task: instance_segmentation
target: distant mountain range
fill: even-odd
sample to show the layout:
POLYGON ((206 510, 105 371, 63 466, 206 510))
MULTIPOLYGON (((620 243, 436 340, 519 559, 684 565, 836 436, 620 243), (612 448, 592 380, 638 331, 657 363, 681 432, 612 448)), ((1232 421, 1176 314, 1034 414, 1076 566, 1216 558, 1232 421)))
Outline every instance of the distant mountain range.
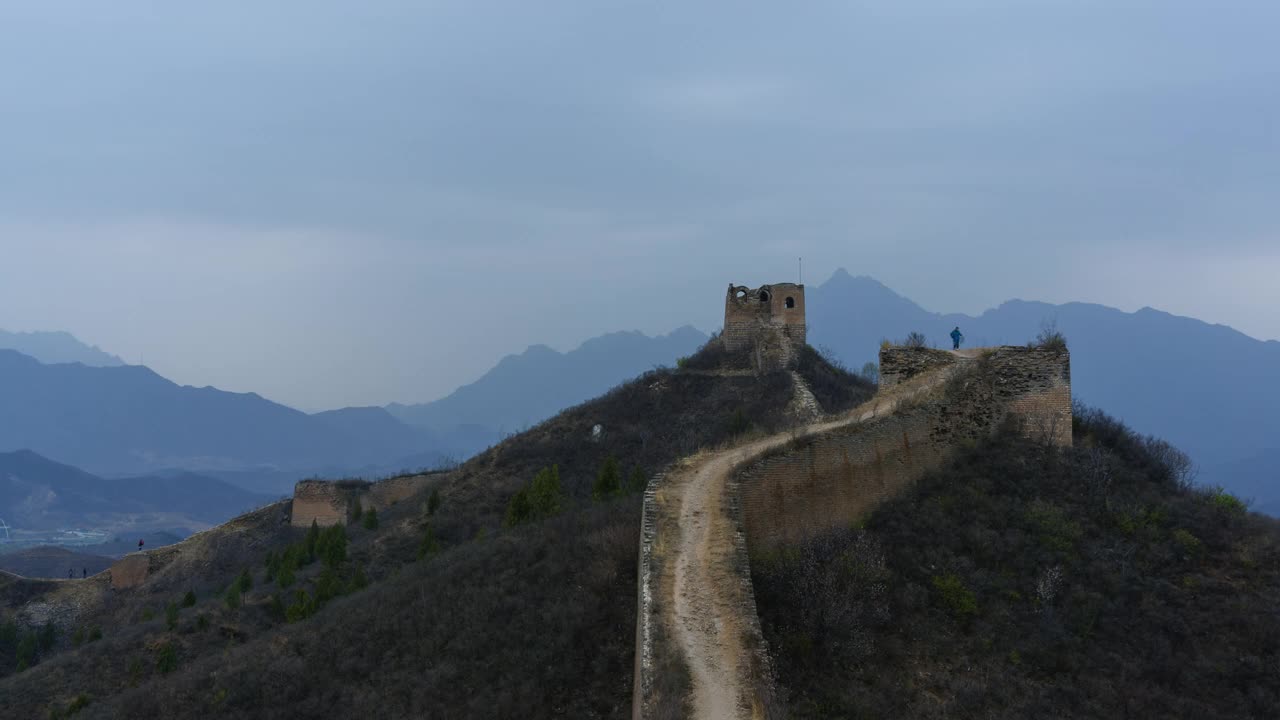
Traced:
POLYGON ((479 437, 488 436, 490 441, 502 433, 513 433, 554 415, 564 409, 597 396, 618 384, 656 366, 670 366, 681 356, 689 355, 707 341, 707 335, 690 326, 684 326, 666 335, 650 337, 638 332, 616 332, 590 339, 572 351, 560 353, 544 345, 531 346, 521 354, 507 356, 479 379, 434 402, 411 405, 391 404, 385 409, 406 423, 431 432, 456 434, 468 428, 479 437))
MULTIPOLYGON (((669 365, 706 342, 707 335, 687 325, 659 338, 632 332, 607 333, 563 354, 540 344, 506 357, 477 380, 432 403, 342 409, 309 415, 249 394, 175 385, 144 367, 43 364, 11 350, 0 352, 0 451, 28 448, 101 474, 143 474, 167 467, 192 470, 250 488, 283 493, 300 475, 370 475, 464 459, 499 439, 591 398, 656 365, 669 365)), ((880 341, 922 331, 935 344, 945 347, 951 327, 960 326, 968 346, 1027 343, 1049 322, 1066 334, 1072 351, 1073 389, 1076 397, 1123 419, 1138 431, 1163 437, 1192 454, 1201 467, 1201 479, 1255 499, 1257 508, 1280 514, 1280 439, 1274 431, 1280 398, 1280 342, 1255 340, 1230 328, 1145 308, 1133 313, 1088 303, 1051 304, 1013 300, 977 316, 931 313, 872 279, 838 271, 825 283, 807 288, 809 339, 855 370, 876 359, 880 341)), ((60 338, 58 347, 87 349, 65 333, 3 334, 0 338, 60 338)))
POLYGON ((0 330, 0 349, 10 349, 31 357, 44 364, 79 363, 89 366, 104 367, 120 366, 125 364, 119 357, 107 353, 94 346, 87 345, 68 333, 60 331, 50 332, 11 332, 0 330))
POLYGON ((0 516, 13 528, 25 531, 70 528, 153 527, 157 524, 170 526, 184 523, 197 528, 219 523, 270 500, 269 496, 255 494, 215 479, 188 473, 113 479, 105 479, 71 466, 52 461, 28 450, 0 454, 0 516))
POLYGON ((1187 452, 1201 465, 1201 481, 1218 484, 1255 500, 1260 509, 1280 512, 1280 419, 1280 342, 1257 340, 1230 328, 1147 308, 1130 313, 1096 304, 1070 303, 1061 305, 1013 300, 977 316, 931 313, 869 277, 854 277, 840 269, 824 284, 810 289, 806 297, 810 344, 826 347, 853 369, 876 359, 881 339, 901 339, 913 330, 924 333, 936 346, 949 346, 948 332, 959 325, 969 346, 1027 343, 1049 322, 1066 335, 1071 350, 1073 395, 1119 418, 1138 431, 1162 437, 1187 452))
POLYGON ((429 435, 404 425, 380 408, 350 409, 312 416, 255 395, 177 385, 142 366, 89 367, 82 364, 44 364, 13 350, 0 351, 0 452, 25 449, 105 475, 145 474, 167 469, 228 472, 263 471, 339 473, 355 468, 393 468, 405 457, 428 455, 439 446, 429 435))

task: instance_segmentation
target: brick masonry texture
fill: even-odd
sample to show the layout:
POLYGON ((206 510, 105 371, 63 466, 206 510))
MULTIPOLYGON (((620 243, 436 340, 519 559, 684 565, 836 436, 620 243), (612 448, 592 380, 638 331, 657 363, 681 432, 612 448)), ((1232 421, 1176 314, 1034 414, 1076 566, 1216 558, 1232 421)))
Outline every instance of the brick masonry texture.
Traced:
POLYGON ((865 423, 852 424, 803 441, 744 467, 739 478, 743 524, 752 549, 794 543, 823 530, 852 523, 926 472, 939 466, 956 446, 976 440, 989 433, 1011 413, 1021 417, 1024 431, 1063 446, 1071 445, 1071 398, 1068 354, 1033 348, 1003 347, 984 351, 971 358, 945 360, 943 351, 890 349, 881 353, 882 378, 887 367, 896 381, 964 363, 952 380, 922 401, 909 404, 890 416, 865 423))
POLYGON ((309 527, 314 521, 320 528, 346 522, 354 500, 359 499, 362 507, 382 511, 394 504, 410 498, 430 485, 437 476, 427 475, 413 475, 391 478, 373 483, 354 481, 333 482, 320 480, 307 480, 296 482, 291 513, 291 524, 295 527, 309 527))
POLYGON ((776 328, 797 349, 806 343, 806 323, 804 286, 790 283, 780 283, 753 289, 743 286, 730 285, 726 293, 723 338, 726 347, 732 351, 753 347, 762 327, 776 328))

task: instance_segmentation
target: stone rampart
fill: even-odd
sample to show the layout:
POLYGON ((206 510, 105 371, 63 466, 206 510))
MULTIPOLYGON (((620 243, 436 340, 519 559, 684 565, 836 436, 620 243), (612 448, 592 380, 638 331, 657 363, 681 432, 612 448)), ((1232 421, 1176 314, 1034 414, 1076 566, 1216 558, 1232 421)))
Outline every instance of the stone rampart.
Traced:
POLYGON ((299 481, 295 486, 291 516, 291 524, 295 527, 309 527, 313 521, 321 528, 347 522, 353 503, 358 499, 362 507, 371 508, 382 511, 395 504, 411 497, 429 486, 437 476, 423 474, 395 477, 373 483, 358 481, 338 481, 308 480, 299 481))
MULTIPOLYGON (((882 394, 844 419, 814 425, 788 441, 760 442, 764 450, 737 465, 723 485, 737 529, 732 581, 747 590, 732 625, 739 629, 753 669, 752 714, 767 704, 772 693, 768 660, 751 589, 749 555, 800 542, 823 531, 853 523, 929 471, 940 466, 955 449, 988 435, 1013 414, 1021 417, 1023 431, 1061 446, 1071 445, 1071 404, 1069 354, 1041 348, 1001 347, 955 353, 925 349, 885 348, 881 354, 882 394)), ((645 494, 640 547, 634 718, 652 717, 651 702, 663 668, 656 666, 672 639, 664 637, 656 588, 663 571, 662 529, 676 521, 661 503, 664 486, 661 475, 651 482, 645 494)))
POLYGON ((1068 354, 1033 348, 1002 346, 948 361, 937 356, 951 353, 927 350, 883 351, 881 364, 895 369, 900 381, 962 363, 973 367, 955 367, 955 377, 928 395, 898 408, 893 414, 867 422, 855 423, 797 441, 743 467, 739 476, 743 525, 751 548, 765 548, 797 542, 823 530, 850 524, 939 464, 958 446, 988 436, 1009 414, 1019 415, 1025 432, 1062 446, 1071 445, 1071 404, 1068 354))

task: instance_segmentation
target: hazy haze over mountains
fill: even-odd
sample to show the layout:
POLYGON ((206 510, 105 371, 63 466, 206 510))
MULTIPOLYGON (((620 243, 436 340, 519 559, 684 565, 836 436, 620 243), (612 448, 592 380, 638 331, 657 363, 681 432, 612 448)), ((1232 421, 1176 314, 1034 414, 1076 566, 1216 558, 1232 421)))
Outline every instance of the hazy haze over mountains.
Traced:
POLYGON ((842 265, 879 279, 927 308, 975 314, 1014 296, 1056 302, 1086 299, 1129 311, 1147 305, 1236 327, 1256 337, 1280 339, 1279 182, 1280 54, 1274 50, 1280 3, 1129 0, 838 3, 680 3, 270 2, 163 3, 117 0, 107 3, 0 3, 0 111, 7 129, 0 146, 0 328, 67 330, 177 382, 250 392, 306 410, 434 400, 471 381, 501 355, 538 343, 566 351, 586 338, 625 328, 660 334, 688 322, 706 331, 718 325, 723 286, 793 280, 800 255, 810 284, 842 265))

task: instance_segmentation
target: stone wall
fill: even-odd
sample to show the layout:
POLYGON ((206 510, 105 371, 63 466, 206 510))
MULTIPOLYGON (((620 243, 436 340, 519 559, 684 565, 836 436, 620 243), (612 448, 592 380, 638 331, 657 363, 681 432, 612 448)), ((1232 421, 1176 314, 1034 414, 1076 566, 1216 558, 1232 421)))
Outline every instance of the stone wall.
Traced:
POLYGON ((114 589, 127 589, 141 585, 150 574, 151 559, 149 553, 137 552, 125 556, 112 565, 109 570, 111 586, 114 589))
POLYGON ((382 511, 415 495, 438 480, 440 476, 424 474, 391 478, 373 483, 357 481, 340 481, 306 480, 296 483, 291 514, 291 524, 295 527, 309 527, 314 521, 320 528, 346 522, 354 501, 358 499, 362 507, 382 511))
POLYGON ((295 527, 309 527, 313 522, 321 528, 347 522, 350 505, 350 494, 347 488, 340 487, 338 483, 316 480, 303 480, 295 484, 293 502, 291 512, 291 524, 295 527))
POLYGON ((807 333, 804 286, 790 283, 780 283, 752 289, 745 286, 730 285, 726 294, 724 327, 722 335, 727 348, 732 351, 754 347, 761 327, 777 328, 782 337, 786 338, 795 349, 805 345, 807 333))
POLYGON ((848 425, 798 442, 743 467, 739 477, 743 525, 751 548, 768 548, 793 543, 826 529, 850 524, 930 470, 939 466, 956 447, 989 434, 1011 413, 1021 417, 1025 432, 1061 446, 1071 445, 1071 404, 1068 354, 1023 347, 1001 347, 947 360, 941 351, 889 349, 881 353, 882 368, 888 366, 899 380, 963 363, 945 386, 881 419, 848 425))

